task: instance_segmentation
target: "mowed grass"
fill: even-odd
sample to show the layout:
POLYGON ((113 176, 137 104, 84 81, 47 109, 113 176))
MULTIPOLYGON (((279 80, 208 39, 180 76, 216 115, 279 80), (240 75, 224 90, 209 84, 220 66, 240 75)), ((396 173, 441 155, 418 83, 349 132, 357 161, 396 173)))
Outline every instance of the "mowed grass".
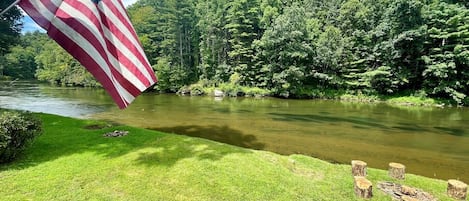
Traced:
MULTIPOLYGON (((350 165, 333 164, 310 157, 301 155, 284 156, 264 151, 251 150, 202 139, 169 134, 132 127, 111 125, 105 122, 89 120, 80 120, 45 114, 38 114, 44 123, 44 132, 26 152, 16 162, 0 165, 0 200, 218 200, 359 200, 354 196, 350 165), (130 132, 127 136, 119 138, 104 138, 103 134, 116 130, 126 130, 130 132)), ((446 196, 446 182, 408 174, 406 180, 400 183, 420 188, 434 195, 440 200, 450 200, 446 196)), ((393 181, 387 175, 386 171, 368 168, 368 178, 374 183, 374 200, 391 200, 391 198, 378 190, 375 186, 378 181, 393 181)))

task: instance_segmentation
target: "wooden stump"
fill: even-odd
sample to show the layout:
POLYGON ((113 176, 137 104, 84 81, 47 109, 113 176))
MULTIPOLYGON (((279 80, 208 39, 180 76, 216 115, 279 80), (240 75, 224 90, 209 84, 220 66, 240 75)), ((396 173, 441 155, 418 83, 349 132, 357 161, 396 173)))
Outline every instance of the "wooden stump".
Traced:
POLYGON ((467 196, 467 188, 468 190, 467 184, 457 180, 448 180, 448 184, 447 193, 449 197, 461 200, 465 200, 467 196))
POLYGON ((351 161, 352 169, 352 175, 355 176, 361 176, 366 177, 367 175, 366 169, 367 167, 367 163, 359 160, 353 160, 351 161))
POLYGON ((404 180, 405 178, 405 166, 403 164, 395 163, 389 163, 389 176, 396 179, 404 180))
POLYGON ((356 196, 360 197, 361 198, 370 198, 373 196, 372 191, 372 183, 364 177, 360 176, 355 176, 354 179, 354 189, 356 196))

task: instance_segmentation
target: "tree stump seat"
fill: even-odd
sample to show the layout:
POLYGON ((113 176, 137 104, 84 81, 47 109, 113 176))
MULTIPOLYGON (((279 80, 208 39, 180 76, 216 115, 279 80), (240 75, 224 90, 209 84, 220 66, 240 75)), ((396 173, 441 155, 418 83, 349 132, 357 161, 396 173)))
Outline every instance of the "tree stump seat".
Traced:
POLYGON ((352 169, 352 175, 355 176, 361 176, 366 177, 367 175, 367 170, 366 172, 367 164, 368 163, 358 160, 353 160, 351 161, 352 169))
POLYGON ((405 179, 405 166, 403 164, 397 163, 391 162, 393 163, 389 163, 389 176, 396 179, 403 180, 405 179))
POLYGON ((355 176, 354 179, 354 190, 357 197, 368 199, 366 198, 370 198, 373 196, 372 191, 372 183, 364 177, 360 176, 355 176))
POLYGON ((447 193, 449 197, 461 200, 466 200, 467 196, 467 192, 468 186, 463 182, 456 180, 448 180, 448 184, 447 193))

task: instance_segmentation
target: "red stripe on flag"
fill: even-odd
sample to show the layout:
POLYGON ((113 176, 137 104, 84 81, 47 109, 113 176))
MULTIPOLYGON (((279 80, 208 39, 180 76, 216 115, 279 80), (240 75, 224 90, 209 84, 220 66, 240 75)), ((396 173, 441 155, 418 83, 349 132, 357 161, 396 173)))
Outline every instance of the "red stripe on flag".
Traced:
POLYGON ((95 62, 91 56, 73 41, 64 34, 59 30, 53 26, 51 26, 49 32, 51 38, 55 40, 67 51, 71 51, 75 52, 75 56, 89 61, 87 64, 87 70, 91 72, 96 79, 100 82, 116 103, 120 108, 124 108, 129 104, 124 100, 122 99, 116 88, 110 79, 101 68, 100 65, 95 62))
POLYGON ((101 0, 98 5, 83 1, 71 0, 22 0, 19 4, 39 25, 48 31, 48 35, 60 45, 82 64, 99 81, 121 109, 126 107, 134 98, 140 94, 144 87, 148 87, 157 81, 154 73, 146 57, 136 34, 123 7, 122 3, 118 0, 101 0), (106 14, 100 9, 104 4, 110 9, 105 12, 110 12, 113 20, 102 14, 106 14), (60 4, 58 9, 54 2, 60 4), (62 7, 69 8, 64 10, 62 7), (96 6, 96 10, 92 7, 96 6), (114 24, 117 20, 118 24, 114 24), (118 40, 121 42, 114 42, 118 40))
MULTIPOLYGON (((135 97, 139 95, 141 91, 130 82, 122 76, 119 72, 115 70, 111 63, 109 61, 106 51, 97 38, 98 37, 87 29, 81 22, 76 19, 72 17, 62 9, 58 9, 56 15, 57 18, 61 20, 72 28, 90 43, 91 43, 96 50, 97 50, 100 55, 90 55, 95 57, 100 56, 104 59, 109 67, 111 67, 112 76, 116 78, 119 83, 131 94, 135 97)), ((75 55, 75 51, 71 51, 74 49, 70 49, 70 51, 66 50, 75 58, 86 68, 90 71, 92 70, 87 67, 90 60, 75 55)), ((62 44, 58 42, 62 46, 67 49, 65 46, 71 45, 76 43, 68 43, 62 44)), ((50 32, 49 35, 52 39, 54 37, 50 32)), ((101 31, 101 35, 103 35, 102 30, 101 31)), ((105 74, 104 70, 102 73, 105 74)))
MULTIPOLYGON (((111 44, 109 40, 104 36, 104 31, 101 26, 100 20, 94 15, 94 12, 80 2, 78 1, 74 1, 69 4, 74 7, 79 7, 81 12, 93 23, 94 27, 100 31, 100 38, 104 39, 106 50, 110 53, 131 72, 141 81, 143 85, 147 86, 151 85, 151 81, 147 79, 137 67, 128 59, 126 55, 120 52, 118 48, 111 44)), ((80 30, 79 33, 85 38, 92 43, 101 54, 102 57, 107 59, 107 57, 105 49, 102 45, 97 38, 97 36, 90 31, 88 29, 82 22, 78 21, 72 22, 66 24, 73 24, 80 27, 75 27, 76 30, 80 30)), ((59 9, 57 15, 67 15, 63 17, 73 19, 67 12, 67 11, 59 9)), ((121 67, 120 64, 117 66, 111 62, 107 62, 110 67, 117 68, 121 67)), ((87 24, 88 26, 92 26, 91 24, 87 24)), ((132 90, 132 94, 134 94, 132 90)))
MULTIPOLYGON (((139 44, 141 48, 142 46, 135 31, 133 31, 134 29, 129 20, 127 13, 123 13, 119 12, 118 8, 111 2, 113 1, 108 1, 104 2, 108 7, 118 18, 130 32, 131 32, 132 36, 123 36, 125 37, 127 41, 131 41, 126 37, 133 37, 138 43, 139 44)), ((151 75, 153 80, 155 81, 157 80, 151 67, 150 65, 149 67, 148 61, 144 55, 139 54, 139 60, 141 60, 144 65, 148 63, 148 67, 146 68, 147 72, 151 75)), ((115 24, 113 28, 109 27, 111 31, 117 31, 121 32, 116 28, 115 24)), ((122 8, 123 8, 122 4, 118 1, 121 7, 122 8)))
MULTIPOLYGON (((149 80, 137 66, 130 60, 129 56, 136 57, 143 66, 148 69, 150 67, 147 63, 146 59, 140 54, 139 54, 137 49, 133 45, 129 39, 117 29, 111 28, 109 27, 116 27, 108 20, 103 20, 104 24, 117 38, 127 48, 134 54, 130 55, 125 55, 119 48, 115 46, 113 42, 106 38, 107 45, 110 51, 114 57, 119 59, 128 69, 130 71, 141 81, 146 85, 151 84, 149 83, 156 79, 149 80)), ((104 14, 100 13, 102 18, 105 18, 104 14)), ((150 74, 150 76, 155 74, 154 73, 150 74)))
POLYGON ((33 5, 30 1, 20 1, 18 5, 20 5, 31 18, 40 26, 46 30, 49 28, 50 21, 43 16, 42 15, 33 5))
POLYGON ((58 7, 50 0, 42 0, 40 1, 51 13, 55 13, 55 11, 56 11, 58 7))

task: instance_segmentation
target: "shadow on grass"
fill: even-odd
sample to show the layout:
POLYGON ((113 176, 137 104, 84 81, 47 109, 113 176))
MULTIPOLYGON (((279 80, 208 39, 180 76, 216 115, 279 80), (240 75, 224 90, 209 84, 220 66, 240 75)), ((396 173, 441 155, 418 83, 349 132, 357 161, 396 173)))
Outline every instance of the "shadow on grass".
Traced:
POLYGON ((178 134, 178 137, 174 136, 171 138, 162 138, 155 143, 154 149, 140 154, 137 160, 138 164, 151 165, 155 165, 172 166, 181 159, 192 158, 199 160, 209 160, 213 161, 218 160, 229 154, 238 153, 249 153, 249 150, 242 149, 238 149, 218 143, 201 143, 206 140, 200 139, 202 138, 246 148, 260 149, 264 148, 264 144, 257 142, 256 136, 250 135, 246 135, 239 131, 228 127, 229 126, 204 126, 193 125, 189 126, 164 127, 148 128, 149 129, 169 133, 178 134), (198 137, 198 138, 190 138, 182 137, 181 135, 193 137, 198 137))
MULTIPOLYGON (((189 138, 178 135, 172 135, 150 130, 110 124, 107 126, 102 126, 103 122, 88 120, 80 120, 52 115, 44 114, 39 114, 44 123, 43 127, 44 131, 43 135, 39 136, 31 147, 29 147, 16 161, 6 164, 0 164, 0 171, 15 169, 23 169, 77 154, 81 154, 92 153, 92 156, 83 156, 86 157, 95 157, 90 160, 104 160, 113 159, 119 157, 127 157, 119 160, 134 160, 138 164, 171 166, 181 160, 190 158, 200 160, 218 160, 229 154, 240 153, 249 153, 250 150, 240 149, 196 138, 189 138), (104 134, 115 130, 122 130, 129 131, 129 134, 123 137, 111 138, 102 137, 104 134)), ((255 136, 244 135, 240 132, 226 127, 208 127, 189 126, 177 128, 172 132, 192 131, 195 137, 195 133, 204 133, 207 135, 221 136, 223 134, 230 134, 231 138, 239 143, 234 145, 244 146, 253 145, 253 147, 261 148, 263 144, 257 143, 255 136)), ((163 128, 159 131, 170 131, 172 128, 163 128)), ((205 135, 201 135, 197 137, 202 137, 205 135)))
POLYGON ((259 150, 264 148, 266 146, 262 143, 258 142, 256 137, 253 135, 247 135, 237 130, 231 128, 227 126, 215 126, 217 125, 209 126, 204 126, 193 125, 189 126, 163 127, 151 128, 148 129, 155 130, 170 133, 179 134, 193 137, 197 137, 211 140, 241 147, 255 149, 259 150))

